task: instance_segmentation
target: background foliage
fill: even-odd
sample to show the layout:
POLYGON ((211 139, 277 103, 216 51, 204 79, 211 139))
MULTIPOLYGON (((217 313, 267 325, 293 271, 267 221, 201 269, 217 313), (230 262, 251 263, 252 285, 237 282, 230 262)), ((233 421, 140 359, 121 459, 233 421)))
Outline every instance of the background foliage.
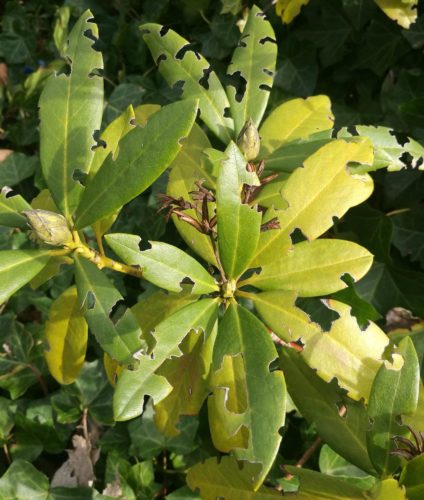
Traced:
MULTIPOLYGON (((103 353, 89 336, 87 361, 75 384, 60 386, 49 374, 44 357, 44 327, 51 302, 71 285, 71 274, 62 267, 63 271, 37 289, 24 288, 3 306, 0 318, 0 439, 4 449, 0 459, 0 490, 6 498, 23 498, 26 486, 43 497, 56 470, 68 459, 67 449, 97 476, 95 487, 66 492, 60 489, 52 490, 55 498, 102 498, 98 492, 113 493, 113 484, 117 476, 126 498, 197 498, 185 485, 186 468, 214 454, 205 414, 184 418, 179 437, 165 438, 156 429, 151 408, 129 423, 112 423, 112 388, 103 369, 103 353), (82 451, 74 435, 77 427, 86 421, 98 435, 95 445, 101 452, 82 451)), ((140 35, 139 24, 156 22, 170 27, 190 41, 210 61, 221 80, 239 38, 244 9, 252 3, 233 0, 212 1, 164 0, 142 3, 130 0, 110 2, 76 0, 63 3, 31 0, 23 3, 14 0, 1 5, 0 64, 0 114, 1 140, 0 186, 8 185, 31 201, 45 186, 39 169, 38 100, 46 78, 58 64, 58 55, 69 29, 88 7, 94 13, 101 37, 95 45, 103 52, 106 95, 103 128, 129 106, 144 103, 167 104, 178 98, 178 88, 170 89, 159 74, 140 35)), ((284 25, 270 2, 256 2, 264 9, 274 28, 278 44, 277 71, 268 109, 290 98, 324 94, 331 98, 337 127, 349 127, 356 124, 392 126, 401 142, 408 136, 424 143, 424 16, 420 15, 408 31, 386 16, 375 2, 368 0, 311 0, 290 24, 284 25)), ((405 334, 397 328, 414 324, 412 337, 421 363, 424 352, 422 318, 424 314, 424 227, 422 215, 424 193, 422 173, 408 169, 397 172, 378 171, 373 174, 376 190, 368 201, 349 211, 326 236, 356 241, 376 256, 370 273, 335 297, 355 304, 353 311, 360 321, 375 320, 395 337, 405 334), (403 311, 385 317, 396 306, 412 311, 409 316, 403 311)), ((161 177, 149 190, 129 203, 113 228, 114 233, 127 232, 187 248, 172 225, 157 215, 157 193, 165 191, 166 177, 161 177)), ((280 452, 267 481, 267 486, 294 488, 279 466, 296 463, 316 438, 316 428, 293 411, 288 416, 280 452)), ((309 458, 308 469, 323 471, 343 481, 346 476, 372 486, 367 465, 358 470, 325 445, 309 458)), ((125 296, 128 307, 140 298, 139 280, 110 273, 110 277, 125 296)), ((20 249, 26 239, 22 232, 1 228, 0 249, 20 249)), ((327 326, 332 318, 324 317, 316 302, 305 300, 305 306, 319 323, 327 326)), ((157 289, 143 281, 142 297, 148 300, 157 289)), ((381 375, 382 388, 391 386, 381 375)), ((305 469, 303 480, 312 480, 305 469)), ((305 417, 309 408, 299 408, 305 417)), ((211 460, 211 471, 219 466, 211 460)))

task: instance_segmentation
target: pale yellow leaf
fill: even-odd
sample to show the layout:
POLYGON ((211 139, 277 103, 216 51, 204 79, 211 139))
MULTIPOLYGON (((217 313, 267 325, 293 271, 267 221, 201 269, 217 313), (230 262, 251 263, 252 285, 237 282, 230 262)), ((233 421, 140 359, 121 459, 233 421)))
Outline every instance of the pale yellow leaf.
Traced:
POLYGON ((276 14, 282 18, 283 23, 288 24, 299 14, 302 6, 309 4, 309 0, 277 0, 276 7, 276 14))
POLYGON ((408 29, 412 23, 416 21, 418 13, 417 9, 418 5, 418 0, 413 1, 407 3, 401 0, 375 0, 376 3, 387 16, 401 26, 406 29, 408 29))

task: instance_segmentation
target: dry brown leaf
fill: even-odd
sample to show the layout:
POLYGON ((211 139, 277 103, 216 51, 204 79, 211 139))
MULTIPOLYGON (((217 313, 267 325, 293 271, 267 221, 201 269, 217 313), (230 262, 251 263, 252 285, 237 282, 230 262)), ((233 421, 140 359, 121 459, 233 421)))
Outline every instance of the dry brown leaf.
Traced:
MULTIPOLYGON (((13 150, 7 149, 0 149, 0 162, 3 162, 9 156, 13 153, 13 150)), ((1 74, 0 76, 0 82, 1 80, 1 74)))

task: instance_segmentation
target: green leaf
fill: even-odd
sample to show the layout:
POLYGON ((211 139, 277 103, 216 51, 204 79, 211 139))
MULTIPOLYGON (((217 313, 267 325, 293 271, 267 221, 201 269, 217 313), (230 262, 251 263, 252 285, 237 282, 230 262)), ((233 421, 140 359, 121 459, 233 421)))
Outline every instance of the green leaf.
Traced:
POLYGON ((334 450, 351 463, 368 473, 375 474, 375 470, 368 456, 366 441, 366 433, 369 423, 363 403, 355 402, 342 395, 336 384, 324 382, 313 369, 307 366, 301 355, 290 348, 285 348, 280 351, 280 365, 284 372, 288 390, 294 403, 304 418, 309 422, 315 424, 319 436, 334 450), (345 415, 341 417, 339 407, 343 403, 347 410, 345 415))
POLYGON ((12 295, 21 288, 43 269, 50 259, 50 250, 4 250, 0 252, 0 303, 4 302, 12 295))
POLYGON ((389 478, 379 482, 372 489, 369 493, 373 499, 378 500, 388 500, 386 499, 395 500, 414 500, 412 496, 405 496, 405 488, 399 485, 396 479, 389 478))
MULTIPOLYGON (((206 135, 198 125, 195 123, 180 152, 175 159, 170 168, 170 174, 167 189, 167 194, 177 199, 181 197, 186 200, 191 200, 190 192, 198 189, 195 183, 204 179, 207 186, 213 188, 215 187, 215 179, 207 162, 205 151, 211 147, 210 143, 206 135)), ((196 228, 181 220, 176 215, 172 215, 172 219, 178 231, 188 246, 206 261, 216 265, 216 258, 214 254, 213 247, 209 236, 199 232, 196 228)), ((197 215, 195 209, 189 209, 184 211, 184 213, 196 219, 197 215)), ((210 214, 215 204, 210 203, 210 214)))
POLYGON ((182 88, 182 99, 198 99, 201 113, 201 118, 213 133, 226 144, 233 138, 234 127, 232 118, 225 118, 225 109, 230 106, 224 89, 215 73, 211 68, 208 62, 197 52, 192 49, 188 41, 173 31, 158 24, 148 23, 141 26, 143 37, 151 52, 160 72, 170 86, 182 88))
POLYGON ((260 473, 260 468, 259 464, 246 462, 238 462, 235 458, 228 456, 224 456, 219 459, 213 457, 195 465, 188 470, 187 475, 187 483, 192 490, 198 491, 203 500, 215 500, 218 498, 224 498, 227 500, 265 500, 272 499, 282 496, 276 490, 262 486, 259 489, 253 479, 260 473))
POLYGON ((320 332, 321 328, 318 324, 313 322, 307 314, 295 305, 297 295, 296 291, 277 290, 258 293, 250 294, 249 298, 253 301, 255 308, 267 326, 282 339, 287 342, 302 340, 304 336, 308 338, 320 332))
POLYGON ((276 211, 270 208, 265 215, 264 222, 277 217, 280 224, 280 229, 275 229, 261 233, 255 258, 252 263, 252 267, 257 267, 273 259, 291 246, 290 234, 297 228, 310 240, 318 237, 332 226, 334 217, 340 218, 351 207, 357 205, 369 197, 373 189, 373 182, 369 174, 359 175, 351 175, 346 168, 347 164, 353 161, 367 164, 372 162, 373 155, 371 142, 365 140, 355 143, 348 143, 338 140, 324 146, 306 160, 303 168, 295 170, 288 179, 282 190, 282 195, 288 204, 288 209, 276 211), (326 173, 323 177, 323 168, 326 173))
POLYGON ((95 148, 88 171, 90 178, 92 178, 97 172, 109 154, 112 153, 112 157, 117 158, 119 151, 119 142, 124 136, 134 128, 134 124, 131 122, 135 119, 135 114, 132 106, 130 105, 124 112, 117 117, 114 121, 110 123, 102 133, 100 137, 100 145, 95 148))
POLYGON ((48 78, 40 99, 40 157, 43 174, 56 203, 64 215, 69 221, 79 202, 83 187, 73 176, 80 172, 86 173, 94 153, 91 148, 95 145, 93 135, 96 130, 100 129, 103 104, 103 80, 94 71, 103 68, 102 54, 93 48, 93 41, 86 32, 97 38, 98 32, 97 26, 92 22, 93 14, 87 10, 79 19, 71 31, 63 56, 70 66, 70 74, 54 74, 48 78))
POLYGON ((87 345, 88 327, 78 303, 77 290, 75 286, 65 290, 53 303, 49 312, 49 317, 45 325, 45 337, 48 344, 48 348, 45 352, 45 358, 50 372, 57 381, 61 384, 69 384, 75 381, 82 367, 85 357, 87 345))
POLYGON ((411 339, 407 336, 399 343, 397 354, 402 356, 404 363, 400 370, 389 369, 382 365, 376 376, 371 390, 368 407, 368 414, 372 425, 367 435, 368 450, 371 459, 377 471, 384 476, 394 472, 401 462, 399 457, 389 455, 394 448, 393 437, 397 435, 408 436, 409 432, 406 427, 399 425, 399 419, 403 414, 410 415, 414 414, 417 407, 419 391, 420 373, 418 358, 411 339))
POLYGON ((283 173, 269 183, 262 186, 257 196, 256 195, 252 203, 259 205, 260 207, 280 209, 284 209, 287 208, 287 204, 283 198, 281 193, 282 189, 286 182, 290 174, 283 173))
POLYGON ((259 238, 261 222, 261 215, 257 210, 242 202, 241 191, 244 184, 253 185, 260 185, 256 174, 246 171, 246 160, 236 145, 232 142, 226 150, 227 159, 223 161, 218 175, 216 195, 217 205, 216 211, 218 223, 218 243, 221 261, 227 277, 231 279, 239 277, 245 270, 254 255, 259 238))
POLYGON ((332 129, 334 118, 331 111, 331 103, 328 97, 323 95, 319 96, 313 96, 306 99, 293 99, 286 102, 275 108, 266 119, 259 131, 261 138, 261 157, 266 158, 279 147, 294 140, 304 139, 315 133, 332 129))
POLYGON ((197 415, 209 392, 209 375, 211 367, 213 347, 216 335, 216 327, 205 341, 203 335, 193 331, 188 334, 180 345, 181 357, 166 360, 160 368, 157 373, 165 377, 173 388, 172 392, 168 396, 155 406, 155 422, 160 432, 170 436, 178 435, 180 431, 177 426, 182 415, 197 415))
POLYGON ((209 418, 212 437, 215 447, 225 452, 233 451, 237 458, 261 463, 262 467, 254 482, 256 488, 262 483, 272 465, 281 440, 279 430, 284 424, 285 416, 286 390, 283 374, 279 371, 269 372, 269 365, 278 356, 269 334, 265 327, 252 313, 232 302, 218 326, 218 334, 214 348, 211 384, 214 389, 213 394, 208 401, 209 418))
POLYGON ((422 500, 424 493, 424 485, 423 481, 424 469, 424 455, 421 454, 413 459, 406 463, 401 473, 400 480, 400 484, 406 487, 406 497, 410 500, 422 500))
POLYGON ((164 320, 155 329, 156 344, 152 353, 143 354, 139 356, 139 364, 135 370, 123 370, 118 379, 114 397, 114 412, 116 420, 128 420, 137 416, 143 412, 144 396, 149 394, 154 400, 156 405, 171 392, 172 387, 164 376, 159 375, 155 372, 168 358, 181 356, 180 344, 191 330, 202 330, 207 338, 216 320, 218 306, 215 299, 205 299, 186 306, 164 320))
POLYGON ((147 342, 148 350, 153 350, 155 342, 154 336, 151 335, 157 325, 165 318, 187 305, 198 300, 198 297, 194 296, 189 293, 180 293, 176 294, 157 291, 146 298, 142 296, 140 300, 130 309, 136 318, 142 330, 142 334, 143 340, 147 342))
POLYGON ((360 173, 378 170, 382 168, 386 168, 390 171, 397 171, 402 169, 409 165, 414 169, 422 161, 424 154, 424 148, 416 141, 409 137, 405 140, 400 141, 391 128, 380 126, 365 126, 362 125, 353 127, 354 135, 350 130, 344 129, 340 130, 337 135, 338 138, 347 138, 358 135, 370 139, 374 147, 374 162, 369 166, 350 167, 356 173, 360 173))
POLYGON ((266 160, 265 168, 270 171, 283 172, 291 172, 297 168, 302 166, 305 160, 326 144, 332 141, 331 134, 333 130, 329 129, 314 133, 305 137, 285 142, 280 146, 272 151, 272 152, 266 160))
POLYGON ((299 490, 295 497, 304 500, 302 499, 319 500, 319 499, 326 500, 330 499, 339 500, 348 500, 365 499, 369 497, 361 489, 342 480, 334 477, 311 470, 300 468, 293 466, 285 466, 288 472, 299 478, 300 482, 299 490))
POLYGON ((136 355, 141 346, 141 331, 135 318, 129 309, 115 324, 110 317, 113 308, 117 302, 123 300, 122 296, 105 275, 92 263, 75 255, 76 283, 78 292, 79 306, 83 309, 85 317, 90 329, 103 349, 114 359, 121 363, 128 363, 135 362, 136 355))
POLYGON ((244 282, 264 290, 276 290, 280 289, 297 291, 298 295, 302 297, 311 297, 321 295, 326 295, 347 287, 346 283, 341 279, 345 274, 349 274, 355 281, 363 277, 370 268, 373 256, 364 248, 348 241, 332 239, 321 239, 310 242, 306 241, 297 244, 284 255, 270 263, 263 263, 260 272, 253 275, 244 282))
POLYGON ((250 117, 258 128, 266 108, 270 91, 272 87, 277 54, 277 45, 275 41, 275 35, 271 25, 258 7, 254 5, 251 9, 241 36, 239 44, 234 51, 230 64, 227 70, 229 76, 237 79, 244 88, 238 89, 236 84, 226 86, 231 108, 231 114, 234 119, 235 134, 238 135, 250 117))
POLYGON ((178 436, 172 437, 167 436, 160 432, 154 422, 154 412, 152 402, 150 399, 146 405, 142 416, 134 419, 128 423, 128 429, 131 439, 130 454, 139 458, 146 459, 150 459, 158 456, 161 452, 166 451, 176 454, 188 454, 193 452, 198 446, 196 438, 196 434, 198 430, 198 419, 190 417, 183 417, 180 422, 179 427, 181 432, 178 436))
POLYGON ((37 156, 28 156, 22 153, 12 152, 7 158, 0 162, 0 186, 13 186, 20 183, 20 182, 34 174, 34 173, 39 161, 37 156))
POLYGON ((192 293, 198 295, 210 293, 218 291, 218 287, 214 279, 199 262, 177 247, 166 243, 150 241, 148 250, 141 251, 139 245, 141 238, 132 234, 107 234, 105 239, 114 252, 128 265, 137 266, 142 270, 144 279, 151 282, 160 287, 173 292, 180 292, 182 283, 187 279, 193 284, 192 293))
POLYGON ((403 0, 374 0, 384 13, 391 19, 396 21, 398 25, 402 26, 403 28, 408 29, 412 23, 416 21, 418 13, 417 8, 418 4, 418 0, 407 1, 403 0))
POLYGON ((408 211, 402 212, 394 215, 390 218, 393 224, 393 245, 401 252, 402 256, 407 257, 413 262, 418 262, 423 270, 424 268, 424 224, 422 216, 422 205, 408 211))
POLYGON ((0 489, 3 500, 26 500, 30 498, 34 500, 48 500, 49 496, 49 485, 48 478, 31 464, 23 460, 14 460, 6 472, 0 479, 0 489))
POLYGON ((167 105, 152 116, 144 127, 136 127, 125 135, 119 143, 119 153, 116 159, 110 154, 85 189, 76 216, 76 227, 82 228, 114 212, 149 187, 171 163, 181 148, 181 140, 188 135, 195 120, 197 105, 195 101, 187 101, 167 105))
POLYGON ((11 227, 18 227, 23 228, 27 227, 27 218, 21 214, 22 211, 31 210, 31 206, 19 195, 10 196, 9 194, 11 190, 6 187, 2 187, 0 194, 0 225, 11 227))
POLYGON ((320 450, 319 461, 319 467, 321 472, 325 474, 337 477, 364 490, 368 490, 375 484, 376 480, 373 476, 369 475, 354 465, 351 464, 340 455, 335 452, 325 443, 320 450))

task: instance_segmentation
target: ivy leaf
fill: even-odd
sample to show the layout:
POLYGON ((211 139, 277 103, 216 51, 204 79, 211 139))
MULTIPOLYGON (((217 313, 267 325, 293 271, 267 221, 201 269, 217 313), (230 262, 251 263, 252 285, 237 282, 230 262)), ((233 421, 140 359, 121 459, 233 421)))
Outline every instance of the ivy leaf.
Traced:
POLYGON ((340 218, 351 207, 357 205, 369 197, 373 189, 373 181, 368 174, 359 175, 351 174, 346 169, 347 164, 352 161, 360 163, 371 164, 373 159, 373 152, 371 143, 367 140, 351 143, 347 143, 341 140, 337 140, 322 147, 304 162, 304 168, 295 170, 288 179, 282 190, 282 195, 288 204, 288 209, 276 211, 270 208, 265 215, 264 222, 277 217, 280 223, 280 228, 261 233, 255 258, 251 262, 251 267, 259 267, 291 247, 290 234, 298 227, 309 241, 317 238, 332 226, 334 217, 340 218), (321 174, 325 168, 326 175, 321 174))
POLYGON ((371 423, 371 428, 367 434, 368 451, 372 462, 379 473, 385 475, 393 473, 400 464, 400 458, 389 454, 394 448, 393 436, 401 435, 405 437, 409 436, 409 431, 406 427, 399 425, 398 420, 403 414, 410 415, 415 413, 417 406, 419 393, 420 373, 419 361, 412 340, 406 336, 399 344, 396 354, 403 357, 404 363, 400 370, 394 370, 382 365, 377 374, 373 383, 368 404, 368 413, 371 423))
POLYGON ((188 470, 186 480, 190 488, 199 492, 203 500, 216 500, 216 498, 234 499, 253 500, 270 500, 280 497, 280 493, 273 489, 262 486, 258 488, 253 480, 260 472, 260 468, 259 464, 247 462, 248 461, 238 462, 235 458, 228 456, 224 456, 219 459, 213 457, 195 465, 188 470))
POLYGON ((395 214, 391 217, 393 224, 393 245, 401 252, 402 256, 407 257, 413 262, 418 262, 423 270, 424 268, 424 223, 422 217, 422 205, 409 211, 395 214))
POLYGON ((416 21, 418 14, 418 0, 407 1, 403 0, 374 0, 383 12, 391 19, 396 21, 398 25, 406 29, 408 29, 412 23, 416 21))
POLYGON ((93 137, 94 132, 100 128, 103 104, 103 79, 94 72, 103 68, 102 54, 93 48, 93 40, 87 33, 98 39, 97 25, 92 22, 93 16, 88 9, 78 20, 71 32, 63 56, 70 66, 70 74, 54 74, 48 78, 40 99, 40 155, 42 171, 56 204, 69 221, 78 204, 83 188, 73 175, 81 172, 86 173, 93 154, 92 148, 95 144, 93 137))
POLYGON ((49 492, 49 483, 48 478, 30 463, 23 460, 17 459, 10 466, 5 473, 0 479, 0 489, 4 500, 27 500, 29 497, 35 500, 46 500, 50 497, 49 492))
POLYGON ((50 259, 50 250, 4 250, 0 252, 0 303, 4 302, 27 283, 44 268, 50 259))
POLYGON ((283 256, 270 263, 263 263, 260 272, 253 275, 244 282, 263 290, 291 290, 296 291, 300 297, 310 297, 331 294, 348 286, 341 278, 348 273, 355 281, 363 277, 370 268, 373 256, 364 248, 348 241, 332 239, 320 239, 315 241, 298 243, 283 256))
POLYGON ((288 390, 293 401, 296 406, 307 421, 315 424, 319 435, 330 447, 350 462, 365 471, 373 475, 375 474, 375 470, 368 456, 366 441, 366 432, 369 427, 369 423, 363 402, 355 402, 347 397, 343 397, 340 390, 335 383, 328 383, 322 380, 312 368, 308 367, 305 361, 301 358, 301 354, 289 348, 285 348, 280 351, 280 365, 284 372, 288 390), (342 403, 347 409, 345 416, 340 416, 340 407, 342 403))
POLYGON ((250 117, 258 128, 266 108, 272 86, 277 54, 277 46, 274 32, 270 23, 265 18, 261 10, 255 4, 251 9, 239 43, 234 52, 229 66, 227 70, 228 77, 237 80, 234 84, 226 87, 231 109, 231 114, 234 119, 235 136, 237 136, 250 117))
MULTIPOLYGON (((195 123, 192 129, 180 152, 171 165, 169 180, 167 188, 167 194, 177 199, 181 197, 185 200, 190 200, 191 197, 189 193, 198 189, 195 183, 204 179, 207 186, 211 188, 215 188, 216 180, 207 162, 205 151, 211 147, 209 140, 201 128, 195 123)), ((181 220, 176 215, 172 215, 172 219, 178 231, 185 242, 190 248, 207 262, 211 263, 216 265, 216 259, 210 238, 189 224, 181 220)), ((196 218, 197 215, 195 209, 188 209, 183 212, 191 217, 196 218)), ((210 214, 213 210, 213 204, 210 203, 210 214)))
POLYGON ((258 242, 262 216, 255 208, 243 203, 240 196, 243 184, 254 185, 260 185, 256 174, 247 172, 245 159, 236 145, 232 142, 226 150, 227 159, 223 161, 218 175, 216 197, 217 206, 216 210, 218 223, 218 243, 222 264, 228 278, 237 278, 243 273, 253 256, 258 242))
POLYGON ((139 366, 133 370, 123 370, 118 380, 114 396, 114 412, 116 420, 128 420, 142 414, 145 395, 151 395, 156 405, 172 391, 172 387, 164 376, 159 375, 155 372, 168 358, 181 356, 180 344, 191 330, 202 330, 206 338, 215 324, 218 306, 214 299, 205 299, 186 306, 164 320, 155 329, 156 344, 153 349, 152 355, 146 354, 139 356, 139 366))
POLYGON ((269 366, 277 354, 269 334, 265 327, 252 313, 232 302, 218 326, 218 334, 214 349, 213 360, 213 371, 210 384, 214 387, 213 394, 208 401, 208 406, 211 434, 215 447, 225 452, 232 451, 237 458, 262 463, 262 470, 255 476, 254 483, 256 488, 263 482, 273 462, 281 440, 281 436, 278 431, 284 425, 286 397, 286 390, 283 374, 279 371, 269 372, 269 366))
POLYGON ((45 337, 48 344, 48 348, 45 352, 45 358, 50 372, 57 381, 61 384, 70 384, 76 380, 84 362, 87 345, 88 328, 78 302, 77 290, 74 286, 65 290, 52 304, 49 313, 49 317, 45 325, 45 337))
POLYGON ((266 158, 278 148, 284 144, 299 139, 304 139, 312 134, 332 129, 334 120, 331 110, 331 103, 328 97, 322 95, 320 96, 313 96, 306 99, 294 99, 286 102, 275 108, 265 120, 259 131, 261 138, 261 157, 266 158))
POLYGON ((103 349, 114 359, 121 363, 130 363, 135 361, 135 356, 141 347, 141 331, 136 320, 131 311, 127 309, 122 317, 115 324, 110 317, 113 308, 123 297, 104 274, 92 263, 75 255, 76 283, 78 292, 79 306, 83 309, 85 317, 90 329, 103 349))
POLYGON ((7 158, 0 162, 0 186, 13 186, 20 183, 20 182, 34 174, 39 161, 37 156, 28 156, 22 153, 12 152, 7 158))
POLYGON ((18 194, 10 196, 11 189, 7 187, 2 187, 0 194, 0 225, 11 227, 18 227, 23 228, 27 227, 27 218, 20 213, 24 211, 31 210, 31 206, 18 194))
POLYGON ((162 108, 149 119, 144 127, 136 127, 125 135, 119 143, 119 154, 115 160, 110 153, 95 175, 89 182, 84 192, 77 210, 75 225, 80 229, 87 226, 118 209, 149 187, 171 163, 181 148, 181 140, 188 135, 195 119, 198 104, 194 101, 186 101, 171 104, 162 108), (127 182, 130 177, 132 182, 127 182))
POLYGON ((389 265, 379 262, 374 262, 373 266, 366 276, 355 285, 357 293, 365 300, 369 302, 384 316, 392 307, 402 307, 411 311, 415 315, 424 316, 424 275, 422 272, 412 271, 399 266, 389 265))
POLYGON ((150 248, 141 251, 139 245, 141 239, 134 235, 116 233, 107 235, 105 239, 114 252, 128 265, 137 266, 143 271, 143 277, 158 286, 173 292, 180 292, 182 283, 186 280, 193 284, 192 293, 198 295, 210 293, 218 291, 218 286, 213 278, 199 262, 177 247, 161 242, 149 242, 150 248))
POLYGON ((148 46, 156 63, 159 67, 160 72, 170 86, 182 89, 182 99, 198 99, 201 113, 201 118, 213 133, 226 144, 233 138, 234 128, 233 119, 225 117, 225 109, 230 106, 224 89, 215 73, 211 68, 208 62, 197 52, 192 49, 189 42, 172 30, 157 24, 148 23, 141 26, 144 40, 148 46))

